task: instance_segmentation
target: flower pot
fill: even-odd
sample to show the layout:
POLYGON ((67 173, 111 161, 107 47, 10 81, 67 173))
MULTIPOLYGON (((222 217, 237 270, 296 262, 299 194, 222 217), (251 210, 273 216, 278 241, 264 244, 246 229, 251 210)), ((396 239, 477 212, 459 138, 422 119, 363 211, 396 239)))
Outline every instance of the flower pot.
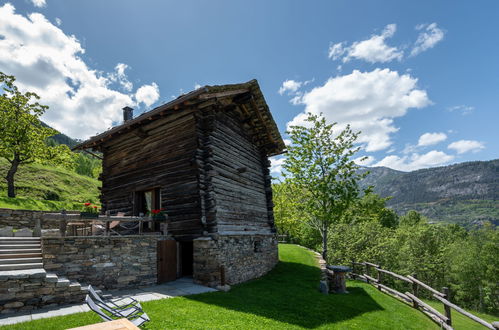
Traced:
POLYGON ((80 212, 80 217, 83 218, 98 218, 99 214, 98 213, 88 212, 80 212))
POLYGON ((166 220, 166 216, 163 214, 159 214, 157 215, 153 215, 151 216, 152 220, 157 221, 164 221, 166 220))

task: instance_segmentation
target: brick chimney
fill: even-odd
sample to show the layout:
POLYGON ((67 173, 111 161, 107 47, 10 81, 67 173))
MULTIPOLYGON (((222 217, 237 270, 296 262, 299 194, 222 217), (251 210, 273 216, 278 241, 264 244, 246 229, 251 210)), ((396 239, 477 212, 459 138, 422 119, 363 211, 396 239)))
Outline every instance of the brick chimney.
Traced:
POLYGON ((127 106, 123 108, 123 116, 124 122, 126 122, 132 119, 133 119, 133 108, 127 106))

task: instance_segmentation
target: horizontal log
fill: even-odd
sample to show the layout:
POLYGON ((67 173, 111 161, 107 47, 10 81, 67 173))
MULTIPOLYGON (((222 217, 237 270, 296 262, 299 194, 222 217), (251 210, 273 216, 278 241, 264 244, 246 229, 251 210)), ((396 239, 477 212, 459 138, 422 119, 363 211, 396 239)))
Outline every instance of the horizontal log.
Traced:
POLYGON ((370 281, 377 283, 378 281, 378 280, 366 274, 363 274, 364 277, 370 281))
POLYGON ((381 267, 380 266, 373 263, 368 262, 364 262, 365 265, 371 266, 377 268, 381 267))
POLYGON ((413 301, 406 295, 394 289, 380 283, 378 283, 377 286, 378 286, 382 289, 393 295, 395 295, 403 299, 408 302, 409 302, 413 301))
POLYGON ((404 276, 394 273, 390 271, 379 268, 376 268, 376 270, 386 274, 390 275, 399 279, 405 281, 409 283, 414 283, 410 279, 404 276))
POLYGON ((446 296, 442 293, 434 289, 426 284, 411 276, 407 276, 407 278, 424 288, 441 297, 445 297, 446 296))
POLYGON ((426 315, 436 323, 441 326, 441 328, 448 330, 454 330, 454 328, 444 322, 432 313, 425 310, 419 310, 426 315))
POLYGON ((421 300, 412 294, 408 292, 405 292, 405 295, 409 297, 410 299, 414 301, 419 305, 423 307, 443 321, 446 322, 449 320, 446 316, 442 314, 434 308, 421 300))
POLYGON ((444 304, 452 308, 458 312, 466 316, 476 322, 488 328, 493 330, 495 329, 493 325, 470 313, 458 306, 452 303, 444 298, 437 295, 433 295, 434 299, 435 298, 444 304))

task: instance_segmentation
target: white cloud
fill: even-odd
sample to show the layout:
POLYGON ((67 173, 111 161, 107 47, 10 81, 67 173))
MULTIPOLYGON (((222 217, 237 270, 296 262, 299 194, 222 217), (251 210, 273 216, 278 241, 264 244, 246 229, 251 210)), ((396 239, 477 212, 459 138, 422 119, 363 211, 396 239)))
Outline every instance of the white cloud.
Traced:
POLYGON ((46 0, 31 0, 31 1, 35 7, 37 7, 41 8, 46 6, 46 0))
POLYGON ((62 24, 62 20, 60 18, 56 17, 55 20, 55 21, 58 27, 59 26, 62 24))
POLYGON ((150 85, 144 85, 140 87, 137 91, 135 95, 136 100, 140 103, 141 102, 145 104, 146 106, 150 106, 151 105, 158 100, 160 95, 158 86, 155 82, 150 85))
POLYGON ((10 4, 6 4, 0 7, 0 33, 3 37, 0 41, 0 71, 13 75, 17 78, 16 83, 21 89, 35 92, 41 96, 41 103, 50 107, 41 119, 56 129, 72 137, 84 139, 103 131, 122 120, 122 107, 135 105, 134 95, 120 92, 112 89, 108 86, 113 83, 112 76, 124 73, 125 65, 117 66, 114 73, 103 73, 89 68, 80 56, 85 51, 75 36, 66 34, 58 27, 47 20, 44 15, 37 13, 30 14, 26 17, 15 13, 15 8, 10 4))
POLYGON ((436 144, 443 141, 447 139, 447 135, 444 133, 423 133, 425 134, 421 135, 418 141, 418 146, 428 146, 436 144))
POLYGON ((451 149, 455 150, 458 154, 462 154, 468 152, 473 152, 475 153, 485 148, 484 144, 482 142, 471 140, 459 140, 448 145, 448 148, 451 149))
POLYGON ((301 82, 293 80, 287 80, 283 82, 282 85, 278 91, 280 95, 282 95, 286 92, 290 93, 294 93, 298 91, 298 89, 302 86, 303 82, 301 82))
POLYGON ((330 46, 328 55, 331 59, 336 60, 342 58, 343 63, 353 59, 363 60, 372 63, 380 62, 382 63, 389 62, 393 60, 401 60, 403 57, 403 52, 396 47, 389 46, 385 43, 386 39, 391 38, 394 34, 396 30, 396 24, 388 24, 379 35, 372 35, 370 39, 352 43, 350 46, 346 46, 346 42, 337 43, 330 46))
POLYGON ((271 162, 271 166, 270 171, 272 173, 281 174, 283 170, 283 165, 285 161, 285 158, 283 157, 272 157, 270 158, 271 162))
POLYGON ((411 171, 423 168, 438 166, 443 165, 453 160, 454 156, 445 153, 441 151, 433 150, 423 154, 414 153, 410 156, 406 156, 400 157, 395 155, 391 155, 387 156, 372 166, 383 166, 391 168, 396 170, 407 171, 411 171))
POLYGON ((129 68, 130 67, 126 64, 122 63, 118 63, 115 67, 115 72, 112 73, 108 75, 108 77, 109 81, 116 82, 127 92, 130 92, 133 88, 133 84, 129 81, 127 76, 125 72, 125 70, 129 68))
POLYGON ((411 51, 410 56, 415 56, 433 47, 438 43, 443 40, 445 34, 443 30, 438 27, 436 23, 432 23, 430 24, 423 24, 416 26, 416 29, 421 31, 411 51))
POLYGON ((360 157, 356 158, 353 160, 357 165, 364 166, 368 166, 372 164, 375 160, 375 157, 371 156, 367 156, 365 157, 360 157))
POLYGON ((476 108, 472 106, 462 105, 456 105, 458 106, 453 106, 448 108, 448 111, 455 112, 453 111, 457 111, 461 112, 462 115, 467 115, 472 113, 475 109, 476 108))
POLYGON ((197 83, 195 83, 194 88, 195 90, 200 88, 203 86, 197 83))
POLYGON ((423 108, 431 103, 425 91, 417 88, 417 79, 407 74, 401 75, 397 72, 389 69, 376 69, 370 72, 362 72, 354 70, 351 74, 329 78, 325 84, 315 88, 304 94, 300 101, 305 107, 304 111, 295 117, 288 125, 304 125, 308 112, 318 115, 322 113, 329 122, 338 122, 338 129, 343 129, 350 123, 353 130, 362 132, 357 141, 366 144, 366 151, 371 152, 388 148, 392 143, 390 135, 398 130, 394 125, 394 118, 404 116, 410 108, 423 108))

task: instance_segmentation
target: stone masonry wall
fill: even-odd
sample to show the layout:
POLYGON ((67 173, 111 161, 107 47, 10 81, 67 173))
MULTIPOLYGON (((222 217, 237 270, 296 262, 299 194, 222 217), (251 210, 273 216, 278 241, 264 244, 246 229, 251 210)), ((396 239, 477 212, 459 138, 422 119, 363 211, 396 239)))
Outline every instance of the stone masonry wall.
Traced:
POLYGON ((101 289, 118 289, 152 285, 157 282, 157 241, 166 238, 162 236, 114 236, 100 237, 80 237, 42 238, 42 248, 44 267, 47 270, 81 283, 90 284, 101 289))
POLYGON ((26 228, 33 229, 35 226, 35 222, 38 218, 41 222, 41 229, 58 229, 60 220, 54 219, 42 219, 44 213, 52 213, 55 211, 45 211, 23 210, 16 210, 10 209, 0 208, 0 228, 3 227, 10 226, 16 229, 26 228))
POLYGON ((194 253, 194 263, 193 276, 196 283, 205 285, 215 287, 221 284, 221 266, 223 266, 225 271, 225 283, 232 285, 244 282, 262 276, 271 270, 278 263, 278 255, 277 240, 275 235, 238 235, 236 236, 219 236, 198 238, 193 241, 194 253))
POLYGON ((74 282, 72 283, 66 279, 61 279, 52 274, 48 274, 42 269, 33 269, 35 270, 13 271, 4 271, 0 272, 0 315, 18 312, 30 311, 38 308, 47 307, 53 307, 61 304, 82 303, 87 292, 86 289, 81 287, 79 283, 74 282))

